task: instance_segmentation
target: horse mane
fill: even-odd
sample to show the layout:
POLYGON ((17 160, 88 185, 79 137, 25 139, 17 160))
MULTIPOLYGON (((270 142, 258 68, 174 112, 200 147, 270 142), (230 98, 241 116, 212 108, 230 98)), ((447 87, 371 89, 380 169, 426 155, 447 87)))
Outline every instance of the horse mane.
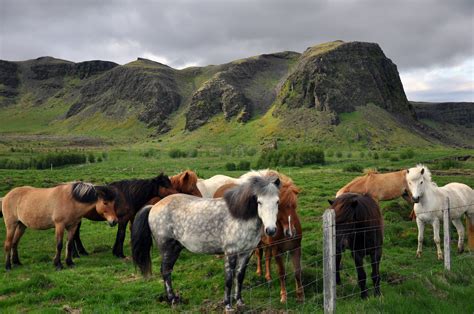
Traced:
POLYGON ((230 213, 234 218, 248 220, 256 217, 258 213, 257 195, 265 195, 279 192, 280 182, 278 177, 270 177, 252 176, 249 180, 226 191, 223 196, 230 213))
POLYGON ((84 203, 92 203, 97 201, 98 197, 98 195, 95 188, 93 184, 79 181, 80 182, 76 182, 72 183, 72 190, 71 192, 73 199, 79 202, 84 203))
POLYGON ((161 187, 171 188, 171 182, 168 176, 161 173, 159 175, 153 178, 147 179, 132 179, 124 180, 113 182, 107 185, 116 188, 123 196, 127 204, 132 206, 136 211, 142 207, 151 199, 156 196, 156 191, 158 191, 160 186, 161 187))
POLYGON ((289 179, 290 180, 286 181, 282 177, 282 175, 280 175, 280 180, 281 178, 282 184, 280 190, 280 204, 290 205, 295 208, 297 207, 297 197, 300 192, 300 189, 294 184, 292 180, 285 176, 284 177, 289 179))
POLYGON ((375 226, 382 225, 383 221, 379 206, 374 200, 373 198, 366 194, 364 195, 353 193, 345 193, 336 198, 331 207, 335 210, 336 216, 336 224, 345 223, 357 223, 363 226, 375 226))
POLYGON ((100 198, 104 200, 105 201, 115 201, 115 200, 117 197, 117 193, 116 188, 113 187, 96 185, 95 188, 98 198, 100 198))
POLYGON ((408 169, 407 172, 407 176, 413 179, 414 179, 415 176, 420 175, 426 180, 432 184, 432 185, 437 186, 437 184, 436 183, 432 181, 432 175, 430 170, 424 165, 420 163, 421 164, 417 164, 416 167, 408 169), (424 171, 422 175, 421 172, 423 170, 424 168, 424 171))

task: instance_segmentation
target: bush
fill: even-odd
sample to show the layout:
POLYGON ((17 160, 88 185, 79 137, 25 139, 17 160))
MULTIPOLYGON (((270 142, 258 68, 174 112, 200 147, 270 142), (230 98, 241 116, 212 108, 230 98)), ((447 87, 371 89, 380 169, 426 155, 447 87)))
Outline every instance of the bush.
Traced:
POLYGON ((350 151, 347 155, 347 158, 352 158, 352 154, 350 151))
POLYGON ((343 155, 342 152, 338 151, 336 154, 337 159, 338 158, 342 158, 343 155))
POLYGON ((263 151, 257 163, 257 168, 262 168, 280 166, 296 166, 300 167, 304 165, 319 164, 325 164, 324 152, 315 148, 300 148, 298 149, 289 149, 279 150, 263 151))
POLYGON ((0 159, 0 168, 7 169, 49 169, 51 166, 56 167, 73 164, 82 164, 87 162, 87 155, 82 153, 72 152, 56 152, 54 153, 50 153, 43 155, 38 156, 34 158, 24 159, 17 159, 13 160, 8 158, 0 159))
POLYGON ((376 160, 380 159, 379 158, 379 156, 377 152, 374 152, 373 154, 373 158, 376 160))
POLYGON ((245 149, 245 153, 246 155, 252 157, 250 156, 255 156, 257 152, 257 149, 253 147, 250 147, 245 149))
POLYGON ((225 169, 228 171, 234 171, 236 170, 236 166, 235 163, 231 162, 229 162, 225 164, 225 169))
POLYGON ((179 149, 173 149, 169 151, 169 156, 172 158, 182 158, 187 157, 187 156, 186 152, 182 151, 179 149))
POLYGON ((441 170, 447 170, 453 168, 462 168, 462 163, 456 160, 444 160, 435 164, 435 168, 441 170))
POLYGON ((250 170, 250 165, 252 164, 248 161, 240 161, 238 165, 237 164, 237 169, 240 170, 250 170))
POLYGON ((192 149, 194 150, 191 150, 188 154, 189 157, 194 158, 198 157, 198 150, 196 149, 192 149))
POLYGON ((393 162, 399 161, 399 160, 398 156, 392 156, 388 159, 393 162))
POLYGON ((159 151, 153 148, 150 148, 145 151, 140 153, 140 157, 141 156, 148 158, 151 158, 157 156, 159 151))
POLYGON ((89 153, 87 158, 89 163, 94 163, 95 161, 95 155, 94 157, 93 153, 89 153))
POLYGON ((348 164, 350 165, 346 165, 343 169, 343 171, 348 172, 363 172, 363 167, 361 165, 355 164, 348 164))
POLYGON ((362 160, 365 156, 365 153, 361 151, 359 154, 359 156, 362 160))
POLYGON ((389 159, 391 156, 389 152, 383 152, 381 155, 381 157, 385 159, 389 159))
POLYGON ((329 150, 328 152, 327 150, 326 156, 331 157, 335 156, 334 155, 334 151, 329 150))
POLYGON ((400 159, 410 159, 414 157, 415 155, 414 151, 412 149, 408 149, 400 153, 400 159))

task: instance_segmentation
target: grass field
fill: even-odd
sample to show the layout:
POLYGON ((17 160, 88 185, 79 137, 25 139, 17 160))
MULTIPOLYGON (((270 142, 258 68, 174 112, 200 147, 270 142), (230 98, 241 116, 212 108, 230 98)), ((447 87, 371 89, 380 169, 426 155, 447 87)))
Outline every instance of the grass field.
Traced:
MULTIPOLYGON (((41 231, 27 230, 20 244, 19 251, 24 265, 7 273, 2 266, 0 270, 0 312, 72 312, 77 311, 107 313, 130 312, 165 312, 174 311, 207 312, 221 311, 224 288, 223 260, 214 257, 183 252, 175 267, 173 284, 185 302, 172 310, 162 299, 164 289, 159 274, 159 254, 153 248, 153 266, 154 274, 150 280, 144 281, 129 259, 119 260, 112 256, 111 250, 116 230, 103 223, 84 221, 81 231, 83 242, 92 255, 76 259, 76 268, 55 272, 52 262, 55 249, 54 230, 41 231)), ((384 248, 381 268, 383 297, 360 301, 353 262, 347 251, 343 259, 344 268, 342 276, 343 286, 338 288, 337 310, 343 313, 378 312, 407 313, 411 312, 470 313, 474 312, 474 252, 452 255, 452 272, 444 272, 442 263, 436 259, 431 228, 426 227, 424 252, 421 259, 415 259, 417 239, 416 223, 408 220, 410 208, 403 200, 382 202, 385 222, 384 248)), ((279 304, 279 286, 274 266, 273 283, 269 284, 255 275, 255 258, 251 259, 244 285, 245 310, 257 312, 270 310, 314 313, 322 311, 322 230, 321 215, 327 207, 327 199, 333 198, 338 189, 360 173, 342 171, 347 165, 356 164, 366 168, 377 168, 386 171, 412 166, 419 162, 426 162, 432 168, 440 167, 439 158, 473 154, 473 150, 440 150, 416 151, 413 158, 395 160, 396 151, 377 159, 368 156, 368 152, 344 151, 327 158, 326 165, 301 168, 283 168, 277 169, 290 176, 301 189, 298 212, 303 225, 303 281, 306 298, 302 305, 295 302, 291 262, 286 262, 289 275, 287 279, 288 304, 279 304)), ((50 170, 14 170, 0 169, 0 196, 16 186, 29 185, 45 187, 73 180, 83 180, 100 183, 135 177, 151 177, 162 171, 171 175, 188 168, 195 170, 202 177, 206 178, 218 173, 239 177, 244 171, 225 171, 225 163, 248 159, 254 165, 259 155, 248 156, 235 150, 225 151, 200 149, 198 157, 173 159, 168 156, 166 146, 153 142, 111 147, 103 146, 86 148, 98 152, 107 152, 108 158, 103 162, 57 168, 50 170), (144 157, 151 148, 155 149, 152 157, 144 157)), ((434 180, 440 185, 455 181, 474 186, 474 163, 472 159, 458 163, 456 169, 434 171, 434 180)), ((11 151, 11 143, 0 143, 0 156, 22 157, 42 151, 61 148, 57 143, 45 141, 41 145, 31 142, 21 144, 15 143, 16 151, 11 151), (33 152, 25 150, 21 148, 33 148, 33 152)), ((0 243, 5 240, 5 229, 3 221, 0 225, 0 243)), ((128 230, 125 251, 130 252, 128 230)), ((458 239, 454 231, 451 238, 458 239)), ((451 249, 455 253, 455 240, 451 249)))

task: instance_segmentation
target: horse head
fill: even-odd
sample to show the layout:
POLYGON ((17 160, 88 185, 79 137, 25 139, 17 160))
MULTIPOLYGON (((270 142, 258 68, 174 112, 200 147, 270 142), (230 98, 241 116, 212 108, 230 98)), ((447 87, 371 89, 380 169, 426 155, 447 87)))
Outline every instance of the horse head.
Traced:
POLYGON ((107 186, 94 186, 97 193, 96 212, 101 216, 106 219, 108 223, 111 227, 116 225, 118 221, 116 214, 116 206, 117 192, 115 188, 107 186))
POLYGON ((155 190, 154 191, 153 196, 158 196, 162 198, 163 198, 169 195, 178 193, 178 191, 174 188, 170 179, 170 178, 162 173, 161 172, 158 176, 152 179, 152 182, 154 185, 155 190))
POLYGON ((277 221, 281 226, 283 230, 283 235, 288 238, 293 238, 297 236, 297 230, 295 226, 296 221, 298 220, 296 211, 297 205, 297 196, 300 191, 293 183, 283 183, 280 192, 280 201, 279 205, 277 221))
POLYGON ((179 174, 171 177, 170 178, 172 187, 181 193, 192 195, 199 197, 203 197, 197 186, 198 177, 192 170, 187 170, 179 174))
POLYGON ((279 200, 280 178, 273 176, 268 176, 262 177, 256 176, 250 178, 247 182, 230 189, 224 193, 224 197, 230 212, 234 218, 246 220, 254 218, 258 216, 263 224, 265 234, 269 236, 274 236, 276 232, 276 224, 278 212, 279 200))
POLYGON ((408 185, 408 189, 412 196, 413 203, 418 203, 423 196, 426 190, 426 186, 431 182, 431 173, 428 168, 420 164, 413 168, 407 169, 406 180, 408 185))

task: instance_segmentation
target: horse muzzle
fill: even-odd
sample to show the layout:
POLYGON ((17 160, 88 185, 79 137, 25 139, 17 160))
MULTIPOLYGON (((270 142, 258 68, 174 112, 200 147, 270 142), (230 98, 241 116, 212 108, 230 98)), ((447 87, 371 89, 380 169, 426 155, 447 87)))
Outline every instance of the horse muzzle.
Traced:
POLYGON ((273 237, 276 233, 276 227, 268 227, 264 229, 266 230, 265 231, 266 235, 267 235, 271 237, 273 237))
POLYGON ((412 197, 413 202, 415 203, 419 203, 420 199, 420 197, 412 197))
POLYGON ((107 221, 110 227, 114 227, 118 222, 118 219, 113 219, 115 220, 109 220, 107 221))

